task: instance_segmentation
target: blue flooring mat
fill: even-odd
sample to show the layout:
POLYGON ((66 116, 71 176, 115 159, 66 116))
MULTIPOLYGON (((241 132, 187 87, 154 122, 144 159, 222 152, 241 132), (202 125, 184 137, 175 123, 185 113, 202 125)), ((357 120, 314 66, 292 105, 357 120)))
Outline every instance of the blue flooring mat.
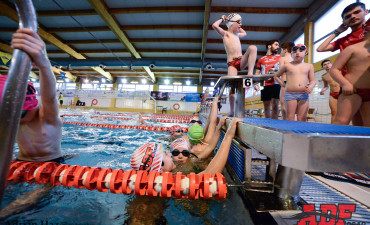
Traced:
POLYGON ((350 135, 366 135, 370 136, 370 128, 362 127, 349 126, 326 124, 305 122, 291 121, 278 120, 261 118, 243 118, 244 123, 256 125, 295 133, 314 133, 327 134, 350 135))

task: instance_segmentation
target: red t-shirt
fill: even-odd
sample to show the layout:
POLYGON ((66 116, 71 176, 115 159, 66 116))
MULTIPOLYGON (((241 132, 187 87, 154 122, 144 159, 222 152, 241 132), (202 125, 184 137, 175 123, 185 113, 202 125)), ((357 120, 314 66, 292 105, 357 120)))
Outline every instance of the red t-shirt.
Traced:
MULTIPOLYGON (((331 43, 334 47, 334 49, 333 51, 340 49, 340 51, 342 51, 349 46, 353 45, 360 42, 364 40, 365 33, 370 30, 370 19, 358 29, 354 31, 342 38, 338 39, 338 40, 331 43)), ((347 71, 346 72, 346 67, 343 67, 342 70, 342 74, 345 75, 347 71)))
MULTIPOLYGON (((266 55, 260 58, 257 63, 257 69, 261 70, 261 74, 263 75, 268 74, 268 72, 270 69, 279 70, 279 60, 281 56, 280 54, 276 54, 274 55, 266 55)), ((275 85, 274 78, 270 78, 264 81, 264 86, 275 85)))
POLYGON ((340 49, 340 51, 342 51, 347 47, 349 46, 360 42, 363 41, 365 34, 364 30, 369 30, 370 28, 370 20, 368 20, 363 26, 347 35, 346 36, 339 39, 338 40, 331 43, 334 47, 334 49, 333 51, 340 49))

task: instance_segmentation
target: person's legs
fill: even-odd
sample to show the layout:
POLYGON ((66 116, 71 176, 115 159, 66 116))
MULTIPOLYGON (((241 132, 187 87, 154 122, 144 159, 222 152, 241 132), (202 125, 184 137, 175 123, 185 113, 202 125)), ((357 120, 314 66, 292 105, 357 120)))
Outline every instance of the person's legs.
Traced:
POLYGON ((307 114, 309 106, 309 102, 305 100, 300 100, 298 101, 297 110, 297 121, 301 121, 306 122, 307 120, 307 114))
POLYGON ((271 100, 267 100, 269 101, 263 101, 264 106, 264 110, 265 118, 271 118, 270 107, 271 109, 271 100))
POLYGON ((362 104, 360 108, 360 112, 362 117, 363 125, 364 126, 366 127, 370 127, 370 101, 366 101, 368 102, 362 102, 362 104))
POLYGON ((240 65, 241 70, 244 70, 247 66, 248 64, 248 75, 253 75, 253 68, 254 68, 257 56, 257 47, 253 45, 250 45, 247 50, 243 56, 242 55, 242 59, 240 65))
POLYGON ((331 96, 329 98, 329 106, 331 110, 331 115, 332 115, 331 119, 331 123, 333 123, 337 113, 337 108, 338 100, 335 98, 331 96))
POLYGON ((288 100, 290 101, 285 101, 285 103, 287 114, 287 120, 294 121, 295 121, 295 115, 297 107, 297 101, 295 100, 288 100))
MULTIPOLYGON (((229 90, 229 96, 230 112, 226 115, 233 118, 234 112, 235 97, 235 93, 234 88, 232 85, 229 90)), ((231 66, 229 66, 228 69, 228 76, 236 76, 238 75, 238 71, 235 67, 231 66)))
POLYGON ((362 102, 362 100, 360 96, 356 94, 348 95, 341 94, 339 97, 338 102, 337 114, 334 120, 333 124, 344 125, 349 125, 350 122, 354 115, 357 113, 361 106, 362 102))
POLYGON ((286 120, 286 110, 284 102, 285 88, 286 87, 281 87, 280 94, 280 105, 282 112, 282 116, 283 120, 286 120))
POLYGON ((274 119, 278 119, 279 105, 279 99, 272 98, 274 99, 271 100, 272 106, 272 111, 271 118, 274 119))

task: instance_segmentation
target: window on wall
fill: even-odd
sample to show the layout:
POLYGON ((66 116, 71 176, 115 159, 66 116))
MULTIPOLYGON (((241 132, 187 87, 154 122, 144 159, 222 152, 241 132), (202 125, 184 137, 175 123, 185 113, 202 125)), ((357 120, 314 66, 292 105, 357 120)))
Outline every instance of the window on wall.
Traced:
POLYGON ((136 86, 135 90, 138 91, 152 91, 153 89, 153 85, 136 85, 136 86))
POLYGON ((76 89, 76 83, 66 83, 66 89, 76 89))
POLYGON ((197 93, 197 86, 184 86, 183 91, 185 93, 197 93))
POLYGON ((135 91, 135 85, 133 84, 118 84, 118 90, 129 91, 135 91))
POLYGON ((172 85, 159 85, 159 91, 162 92, 173 92, 174 90, 174 86, 172 85))
POLYGON ((85 83, 87 84, 82 84, 81 87, 81 89, 94 89, 94 88, 93 84, 89 83, 85 83))
POLYGON ((294 42, 294 44, 304 44, 304 39, 305 41, 304 37, 304 33, 302 33, 294 42))
POLYGON ((173 92, 180 93, 183 91, 183 86, 179 85, 174 85, 174 88, 173 92))

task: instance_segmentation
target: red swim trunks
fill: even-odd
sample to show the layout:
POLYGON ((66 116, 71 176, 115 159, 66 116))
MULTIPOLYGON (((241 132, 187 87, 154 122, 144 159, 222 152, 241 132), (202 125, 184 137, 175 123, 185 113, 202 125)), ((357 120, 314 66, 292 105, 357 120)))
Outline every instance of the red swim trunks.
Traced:
POLYGON ((226 64, 230 67, 231 66, 235 68, 239 71, 241 70, 240 65, 242 58, 242 56, 236 58, 232 58, 234 59, 226 64))
POLYGON ((357 94, 362 98, 362 102, 365 102, 370 101, 370 89, 364 88, 360 88, 362 89, 356 89, 357 94))
POLYGON ((341 93, 338 92, 330 92, 330 96, 331 96, 336 99, 338 99, 339 98, 339 94, 341 93))

